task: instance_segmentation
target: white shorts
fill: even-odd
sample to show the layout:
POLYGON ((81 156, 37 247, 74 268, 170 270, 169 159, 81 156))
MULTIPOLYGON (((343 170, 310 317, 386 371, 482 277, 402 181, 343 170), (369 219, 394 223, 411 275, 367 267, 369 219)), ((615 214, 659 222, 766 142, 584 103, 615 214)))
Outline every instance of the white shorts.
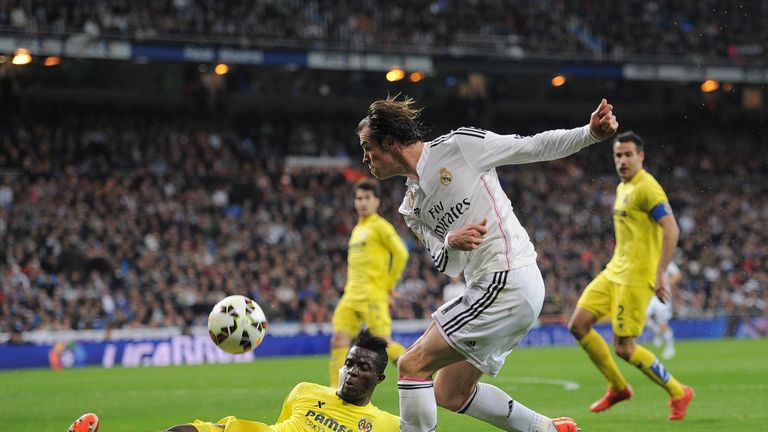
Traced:
POLYGON ((444 338, 456 351, 464 355, 468 361, 485 374, 496 376, 501 369, 507 356, 526 334, 539 316, 545 296, 545 287, 539 268, 535 263, 521 268, 484 275, 467 288, 464 294, 444 304, 432 316, 444 338))
POLYGON ((661 324, 666 324, 671 319, 673 314, 671 302, 668 301, 666 304, 662 303, 655 295, 651 300, 648 307, 647 312, 647 319, 655 322, 661 324))

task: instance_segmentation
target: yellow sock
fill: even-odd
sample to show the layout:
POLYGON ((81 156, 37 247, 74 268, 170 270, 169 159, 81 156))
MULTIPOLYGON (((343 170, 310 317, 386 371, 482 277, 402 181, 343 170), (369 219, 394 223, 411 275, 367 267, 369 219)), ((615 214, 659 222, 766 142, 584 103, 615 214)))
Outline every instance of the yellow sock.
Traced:
POLYGON ((622 391, 627 387, 627 383, 611 354, 609 346, 603 338, 592 328, 589 333, 581 339, 578 342, 587 353, 592 361, 598 368, 608 381, 611 387, 617 391, 622 391))
POLYGON ((404 352, 405 354, 406 348, 402 345, 394 341, 390 341, 386 349, 387 354, 388 358, 391 362, 395 362, 404 352))
POLYGON ((667 371, 652 352, 636 344, 636 348, 630 358, 630 363, 639 369, 653 381, 664 388, 674 400, 683 395, 683 388, 679 382, 667 371))
POLYGON ((330 357, 329 366, 329 386, 333 388, 338 388, 339 369, 343 366, 346 356, 348 349, 343 347, 341 348, 332 348, 330 357))

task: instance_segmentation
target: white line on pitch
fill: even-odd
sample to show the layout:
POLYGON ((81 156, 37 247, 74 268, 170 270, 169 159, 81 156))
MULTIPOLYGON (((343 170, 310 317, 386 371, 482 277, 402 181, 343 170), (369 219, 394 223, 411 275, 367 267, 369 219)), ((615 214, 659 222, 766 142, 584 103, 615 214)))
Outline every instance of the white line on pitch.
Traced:
POLYGON ((579 389, 580 385, 574 381, 554 379, 533 377, 501 377, 493 380, 490 382, 499 382, 523 384, 542 384, 562 386, 565 390, 575 390, 579 389))

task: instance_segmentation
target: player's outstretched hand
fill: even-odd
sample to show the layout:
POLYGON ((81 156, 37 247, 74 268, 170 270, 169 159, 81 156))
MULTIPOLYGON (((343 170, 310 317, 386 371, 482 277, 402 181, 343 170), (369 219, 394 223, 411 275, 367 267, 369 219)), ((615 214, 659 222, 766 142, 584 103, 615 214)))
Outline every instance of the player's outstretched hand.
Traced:
POLYGON ((487 232, 486 224, 488 219, 483 219, 483 221, 479 223, 469 224, 464 225, 456 230, 448 233, 447 240, 448 246, 453 249, 465 251, 476 250, 484 240, 484 236, 487 232))
POLYGON ((590 131, 593 137, 601 141, 608 139, 615 134, 618 129, 619 124, 613 112, 613 106, 608 103, 606 99, 602 99, 596 110, 591 114, 590 123, 590 131))

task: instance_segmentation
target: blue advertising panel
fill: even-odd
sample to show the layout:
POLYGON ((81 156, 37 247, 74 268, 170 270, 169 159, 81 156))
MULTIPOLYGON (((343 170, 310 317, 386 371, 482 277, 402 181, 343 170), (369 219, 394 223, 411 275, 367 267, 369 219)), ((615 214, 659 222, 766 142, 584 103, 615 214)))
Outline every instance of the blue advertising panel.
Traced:
MULTIPOLYGON (((106 368, 117 367, 160 366, 213 363, 249 362, 258 357, 297 355, 319 355, 328 353, 330 335, 321 333, 311 335, 298 333, 291 335, 272 336, 268 334, 258 349, 244 354, 234 355, 223 352, 214 345, 207 334, 177 336, 147 340, 127 340, 96 342, 77 342, 45 344, 0 345, 0 369, 33 367, 61 369, 89 365, 100 365, 106 368)), ((765 336, 768 329, 768 318, 756 318, 729 326, 728 318, 705 320, 674 321, 670 323, 678 339, 715 338, 726 336, 726 332, 733 332, 732 336, 750 338, 765 336)), ((532 329, 521 342, 520 347, 574 345, 576 342, 565 326, 558 324, 546 324, 532 329)), ((395 332, 392 338, 406 346, 410 345, 421 335, 421 331, 395 332)), ((610 324, 599 324, 594 328, 610 342, 612 338, 610 324)), ((650 338, 647 332, 639 340, 644 341, 650 338)))

